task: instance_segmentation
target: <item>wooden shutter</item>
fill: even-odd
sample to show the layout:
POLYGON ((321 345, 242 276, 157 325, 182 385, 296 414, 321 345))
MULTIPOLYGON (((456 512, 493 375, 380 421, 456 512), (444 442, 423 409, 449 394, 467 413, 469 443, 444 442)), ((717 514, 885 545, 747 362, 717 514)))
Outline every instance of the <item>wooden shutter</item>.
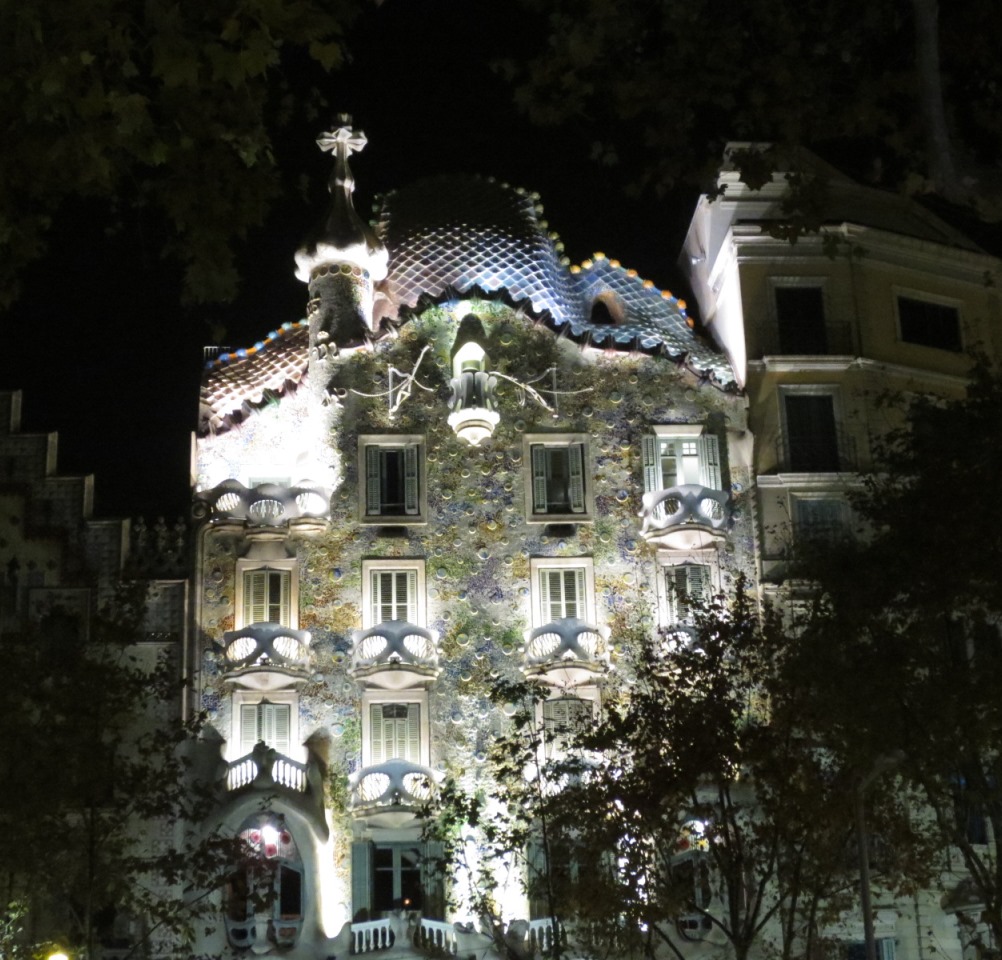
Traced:
POLYGON ((419 466, 418 445, 410 444, 403 449, 404 471, 404 511, 406 515, 417 515, 419 511, 419 483, 418 470, 419 466))
POLYGON ((257 623, 274 622, 287 626, 291 623, 291 571, 285 570, 259 569, 243 573, 243 618, 245 627, 257 623))
POLYGON ((376 625, 394 620, 403 620, 416 624, 418 619, 417 571, 413 570, 374 570, 371 574, 371 608, 372 624, 376 625))
POLYGON ((571 512, 580 513, 585 512, 585 497, 583 444, 575 443, 568 446, 567 450, 569 474, 568 491, 568 498, 571 512))
POLYGON ((366 515, 378 515, 382 512, 381 489, 381 452, 378 445, 370 444, 365 447, 366 485, 366 515))
POLYGON ((666 568, 668 626, 672 626, 691 621, 694 603, 699 603, 708 599, 710 591, 710 571, 707 565, 683 564, 666 568))
POLYGON ((411 762, 417 764, 421 762, 420 725, 420 708, 418 704, 409 704, 406 723, 406 751, 405 758, 411 762))
POLYGON ((260 708, 260 714, 261 737, 269 747, 274 748, 278 753, 288 756, 290 749, 290 743, 291 709, 289 704, 283 704, 261 703, 260 708))
POLYGON ((697 445, 699 454, 700 482, 702 486, 715 490, 721 490, 721 476, 718 437, 704 434, 697 439, 697 445))
POLYGON ((662 478, 658 453, 658 439, 654 434, 641 437, 641 450, 642 458, 644 491, 647 493, 656 492, 662 489, 662 478))
POLYGON ((584 580, 584 571, 579 568, 563 571, 563 617, 570 618, 586 619, 584 580))
POLYGON ((268 587, 267 571, 263 570, 245 571, 243 580, 244 590, 243 615, 244 625, 266 622, 268 616, 267 609, 268 587))
POLYGON ((547 488, 547 454, 546 447, 541 444, 536 444, 531 446, 533 496, 533 513, 546 513, 548 505, 547 488))
POLYGON ((251 752, 259 739, 258 724, 258 704, 241 704, 240 709, 240 757, 245 756, 251 752))
POLYGON ((539 572, 540 608, 541 625, 560 618, 560 608, 559 604, 560 594, 559 571, 544 569, 539 572), (554 609, 554 596, 556 600, 557 607, 554 609))
POLYGON ((368 841, 360 841, 351 843, 351 865, 352 921, 358 922, 370 919, 373 879, 373 844, 368 841))
POLYGON ((382 705, 376 704, 370 708, 370 757, 372 766, 383 763, 385 759, 383 719, 382 705))

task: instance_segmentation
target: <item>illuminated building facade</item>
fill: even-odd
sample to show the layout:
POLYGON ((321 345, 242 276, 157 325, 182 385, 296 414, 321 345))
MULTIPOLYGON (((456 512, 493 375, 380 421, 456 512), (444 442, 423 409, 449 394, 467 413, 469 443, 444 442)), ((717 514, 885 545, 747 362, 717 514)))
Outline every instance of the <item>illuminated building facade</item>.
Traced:
MULTIPOLYGON (((373 951, 479 953, 489 946, 459 888, 430 867, 438 851, 422 840, 419 810, 446 774, 474 787, 483 782, 485 750, 505 717, 488 696, 499 678, 533 677, 551 690, 541 720, 555 726, 599 708, 603 675, 614 668, 623 631, 677 625, 688 615, 679 597, 726 589, 739 573, 755 575, 745 405, 726 357, 695 333, 681 301, 601 254, 575 268, 565 263, 536 196, 484 178, 431 179, 385 197, 373 232, 354 214, 348 157, 365 139, 344 127, 319 142, 334 154, 331 215, 320 232, 297 253, 298 276, 309 285, 308 319, 280 327, 251 348, 212 358, 205 370, 194 464, 197 541, 193 599, 196 625, 187 663, 195 703, 208 712, 215 740, 206 744, 224 784, 217 822, 243 835, 269 868, 239 875, 225 895, 225 920, 197 950, 309 957, 373 951), (266 875, 270 897, 252 895, 266 875)), ((498 895, 504 922, 531 948, 554 934, 515 881, 498 895)))

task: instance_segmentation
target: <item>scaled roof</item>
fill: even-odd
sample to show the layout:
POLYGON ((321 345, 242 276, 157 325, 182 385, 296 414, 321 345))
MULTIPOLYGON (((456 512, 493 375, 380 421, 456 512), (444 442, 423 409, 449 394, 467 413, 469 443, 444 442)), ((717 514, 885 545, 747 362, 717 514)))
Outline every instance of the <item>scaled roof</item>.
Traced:
MULTIPOLYGON (((555 236, 546 234, 537 195, 489 179, 470 177, 429 179, 385 196, 378 214, 377 233, 389 251, 388 276, 377 284, 382 322, 376 339, 431 303, 472 295, 501 298, 532 313, 555 330, 584 345, 663 354, 724 389, 734 386, 734 376, 726 359, 711 343, 696 336, 683 302, 600 254, 575 268, 560 259, 555 236), (607 308, 592 322, 593 305, 599 300, 607 308)), ((254 347, 221 356, 208 364, 203 383, 200 432, 219 432, 301 381, 307 370, 308 337, 305 324, 277 331, 254 347)))

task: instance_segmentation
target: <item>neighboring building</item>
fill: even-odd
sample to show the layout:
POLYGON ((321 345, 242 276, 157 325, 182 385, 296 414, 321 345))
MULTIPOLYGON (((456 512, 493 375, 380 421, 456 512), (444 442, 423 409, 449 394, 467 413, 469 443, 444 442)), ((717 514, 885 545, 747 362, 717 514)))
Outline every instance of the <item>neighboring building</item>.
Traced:
MULTIPOLYGON (((102 611, 114 608, 119 590, 127 581, 145 586, 145 616, 124 653, 130 665, 153 669, 161 657, 181 657, 188 620, 187 594, 188 554, 184 521, 171 528, 162 522, 151 528, 121 520, 97 520, 92 517, 93 476, 66 476, 57 472, 58 435, 21 432, 22 392, 0 390, 0 648, 9 677, 5 701, 13 728, 4 725, 0 822, 18 850, 0 861, 4 892, 0 912, 13 900, 29 906, 24 932, 33 942, 78 943, 82 940, 82 897, 74 902, 73 878, 86 873, 86 840, 57 849, 59 840, 42 841, 41 847, 54 863, 39 863, 39 847, 24 834, 94 836, 81 821, 82 798, 64 759, 70 754, 84 768, 99 769, 103 757, 95 746, 109 734, 102 720, 92 738, 84 737, 81 702, 98 700, 79 679, 86 650, 97 648, 104 637, 99 624, 102 611), (57 862, 61 883, 33 883, 57 862), (38 816, 30 825, 11 821, 12 811, 38 816), (45 809, 25 806, 41 792, 45 809), (61 737, 54 738, 51 724, 62 720, 61 737), (57 758, 59 783, 53 784, 53 756, 57 758), (48 755, 38 756, 39 741, 48 755)), ((134 941, 141 924, 105 900, 94 900, 91 913, 95 938, 114 960, 126 955, 114 946, 134 941)), ((177 840, 166 817, 163 823, 144 822, 130 853, 142 856, 162 853, 177 840)), ((143 717, 126 714, 118 729, 177 720, 169 699, 147 700, 143 690, 143 717)), ((98 774, 102 804, 144 787, 108 786, 98 774)), ((103 834, 94 840, 120 851, 130 823, 112 837, 103 834)), ((120 687, 105 703, 136 705, 120 687)), ((20 924, 13 924, 2 931, 13 936, 20 924)), ((118 759, 118 741, 108 751, 118 759)))
MULTIPOLYGON (((800 158, 825 182, 822 232, 802 235, 794 243, 776 234, 785 220, 782 204, 787 188, 786 170, 779 169, 762 189, 751 190, 728 161, 717 179, 723 196, 699 201, 678 262, 692 286, 703 323, 731 360, 736 378, 748 397, 748 430, 755 441, 753 453, 758 577, 767 598, 786 580, 799 544, 820 545, 861 532, 847 496, 859 483, 860 473, 874 469, 874 453, 889 430, 902 424, 908 402, 918 396, 963 397, 972 349, 993 357, 1002 356, 1002 314, 998 292, 1000 261, 910 199, 861 186, 814 157, 800 158)), ((950 912, 972 907, 962 873, 946 872, 939 890, 926 891, 905 904, 883 891, 876 904, 879 957, 918 958, 936 953, 959 957, 972 932, 950 912)), ((829 931, 834 939, 851 942, 864 940, 859 916, 829 931)), ((731 150, 769 145, 731 144, 731 150)), ((973 827, 984 834, 982 820, 973 827)))
MULTIPOLYGON (((215 956, 232 949, 305 958, 388 948, 397 954, 432 946, 463 955, 490 942, 453 924, 479 920, 431 867, 417 811, 447 772, 474 786, 483 782, 485 752, 503 717, 487 696, 497 677, 535 676, 553 690, 541 717, 548 730, 599 707, 601 679, 626 631, 685 624, 685 596, 721 589, 754 570, 745 407, 728 361, 695 332, 682 302, 602 255, 569 268, 542 219, 536 196, 487 179, 434 179, 386 196, 373 233, 353 213, 348 155, 365 140, 344 127, 320 142, 336 155, 330 219, 296 257, 310 294, 307 321, 282 325, 252 347, 212 359, 205 369, 194 473, 198 527, 194 595, 196 623, 188 665, 196 698, 219 738, 209 747, 226 776, 216 823, 242 834, 270 869, 238 872, 225 896, 225 920, 196 949, 215 956), (253 896, 266 874, 270 897, 253 896)), ((524 920, 526 944, 547 938, 550 926, 515 883, 497 893, 505 922, 524 920)))

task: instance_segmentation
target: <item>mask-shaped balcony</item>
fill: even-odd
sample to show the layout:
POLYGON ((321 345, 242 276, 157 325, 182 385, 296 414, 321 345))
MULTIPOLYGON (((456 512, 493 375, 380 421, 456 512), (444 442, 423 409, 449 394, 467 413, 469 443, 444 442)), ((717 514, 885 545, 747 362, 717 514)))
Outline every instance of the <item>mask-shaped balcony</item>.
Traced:
POLYGON ((562 687, 573 687, 594 679, 596 675, 605 672, 609 667, 607 644, 610 632, 608 627, 598 627, 575 618, 565 618, 525 632, 525 671, 527 676, 562 687))
POLYGON ((243 688, 265 691, 286 688, 306 679, 309 668, 309 644, 312 637, 308 631, 295 630, 275 623, 257 623, 236 631, 227 631, 223 636, 225 667, 225 679, 243 688))
POLYGON ((688 550, 704 548, 725 538, 731 515, 729 494, 693 483, 643 494, 641 517, 643 521, 640 534, 649 542, 672 549, 688 550))
POLYGON ((354 814, 364 818, 369 825, 395 828, 412 823, 417 817, 420 810, 432 797, 436 784, 435 774, 431 770, 406 760, 396 759, 361 769, 352 779, 350 807, 354 814))
POLYGON ((461 372, 450 381, 451 391, 450 406, 451 412, 447 421, 458 437, 473 446, 477 446, 492 435, 501 418, 495 409, 494 396, 497 378, 482 370, 461 372))
POLYGON ((282 527, 290 523, 305 524, 321 524, 329 518, 329 493, 319 486, 290 486, 268 483, 249 488, 236 480, 227 480, 212 489, 197 494, 193 510, 196 519, 207 519, 214 522, 231 521, 246 523, 249 527, 268 528, 282 527))
POLYGON ((353 632, 352 672, 356 679, 364 682, 367 686, 396 690, 431 684, 439 674, 438 661, 437 633, 402 620, 384 622, 366 630, 353 632))

